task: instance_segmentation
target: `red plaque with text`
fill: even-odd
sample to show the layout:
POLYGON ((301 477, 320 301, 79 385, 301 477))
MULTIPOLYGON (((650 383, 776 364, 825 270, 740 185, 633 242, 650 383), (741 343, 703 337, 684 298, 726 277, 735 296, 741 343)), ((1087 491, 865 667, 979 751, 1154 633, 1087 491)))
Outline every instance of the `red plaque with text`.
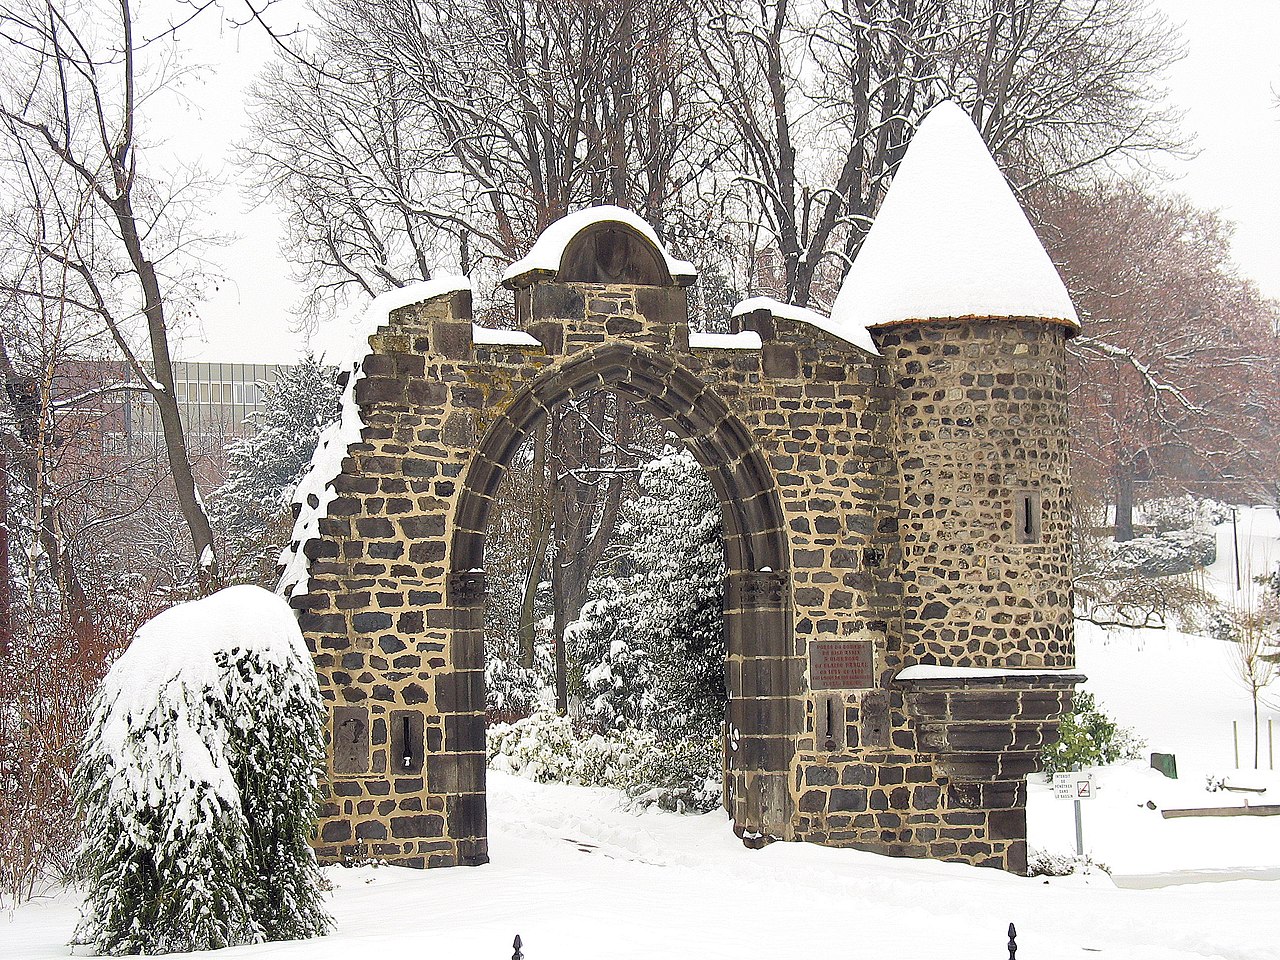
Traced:
POLYGON ((825 690, 869 688, 874 686, 874 654, 872 640, 836 640, 812 640, 809 645, 810 671, 810 688, 814 690, 825 690))

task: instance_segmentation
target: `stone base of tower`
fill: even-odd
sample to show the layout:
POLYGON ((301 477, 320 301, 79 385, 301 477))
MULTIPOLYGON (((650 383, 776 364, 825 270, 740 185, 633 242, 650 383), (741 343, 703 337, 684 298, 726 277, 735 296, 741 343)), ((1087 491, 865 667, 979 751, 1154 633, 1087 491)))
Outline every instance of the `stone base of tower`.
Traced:
POLYGON ((846 704, 848 750, 801 752, 797 772, 797 839, 896 856, 956 861, 1025 874, 1027 867, 1026 821, 1027 775, 1040 770, 1040 750, 1057 739, 1060 717, 1071 705, 1073 687, 1085 678, 1075 673, 1029 673, 1025 676, 943 677, 895 681, 890 701, 891 730, 886 749, 860 747, 859 730, 865 725, 860 703, 846 704))

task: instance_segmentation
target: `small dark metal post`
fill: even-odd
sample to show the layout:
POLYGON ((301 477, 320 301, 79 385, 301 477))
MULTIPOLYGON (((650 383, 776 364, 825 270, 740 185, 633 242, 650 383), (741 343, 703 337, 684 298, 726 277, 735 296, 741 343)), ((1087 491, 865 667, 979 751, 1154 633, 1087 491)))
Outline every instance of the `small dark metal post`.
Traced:
POLYGON ((1008 960, 1016 960, 1017 945, 1016 940, 1016 930, 1015 925, 1011 922, 1008 927, 1008 960))
POLYGON ((1234 568, 1237 592, 1241 589, 1241 579, 1239 549, 1237 518, 1237 508, 1233 506, 1231 510, 1232 516, 1233 550, 1234 562, 1234 568))
POLYGON ((517 934, 514 939, 513 944, 513 951, 512 960, 524 960, 524 956, 522 952, 522 942, 521 937, 517 934))

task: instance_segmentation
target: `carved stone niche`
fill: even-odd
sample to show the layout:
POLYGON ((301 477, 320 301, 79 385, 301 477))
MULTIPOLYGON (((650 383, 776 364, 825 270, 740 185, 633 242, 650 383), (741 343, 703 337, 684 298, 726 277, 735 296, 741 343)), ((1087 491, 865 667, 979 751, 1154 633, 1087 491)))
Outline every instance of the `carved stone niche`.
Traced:
POLYGON ((557 276, 560 282, 575 282, 671 286, 673 281, 658 251, 636 231, 616 223, 602 222, 586 228, 576 235, 564 251, 557 276))
POLYGON ((363 707, 337 706, 333 708, 331 739, 332 772, 338 776, 355 776, 368 774, 370 765, 370 737, 369 710, 363 707))

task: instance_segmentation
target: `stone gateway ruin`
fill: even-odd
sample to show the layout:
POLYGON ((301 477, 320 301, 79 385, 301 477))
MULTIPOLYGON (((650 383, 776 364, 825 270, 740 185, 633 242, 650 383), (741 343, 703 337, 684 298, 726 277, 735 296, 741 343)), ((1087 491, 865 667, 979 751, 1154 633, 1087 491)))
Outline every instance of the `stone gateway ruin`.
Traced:
POLYGON ((727 334, 691 332, 686 301, 695 270, 667 252, 647 223, 615 207, 580 212, 555 223, 503 280, 515 292, 516 330, 499 332, 474 325, 466 283, 439 283, 420 301, 393 309, 373 337, 352 391, 363 427, 319 500, 313 535, 297 537, 307 575, 291 593, 329 705, 331 749, 317 844, 323 859, 370 856, 414 867, 487 862, 484 650, 485 538, 493 496, 514 452, 557 404, 587 391, 609 389, 637 401, 689 447, 713 483, 722 508, 726 565, 724 777, 733 829, 749 843, 793 840, 1026 871, 1026 783, 1075 686, 1070 568, 1065 343, 1078 326, 1063 285, 967 116, 945 103, 923 123, 829 317, 762 299, 742 303, 727 334))

